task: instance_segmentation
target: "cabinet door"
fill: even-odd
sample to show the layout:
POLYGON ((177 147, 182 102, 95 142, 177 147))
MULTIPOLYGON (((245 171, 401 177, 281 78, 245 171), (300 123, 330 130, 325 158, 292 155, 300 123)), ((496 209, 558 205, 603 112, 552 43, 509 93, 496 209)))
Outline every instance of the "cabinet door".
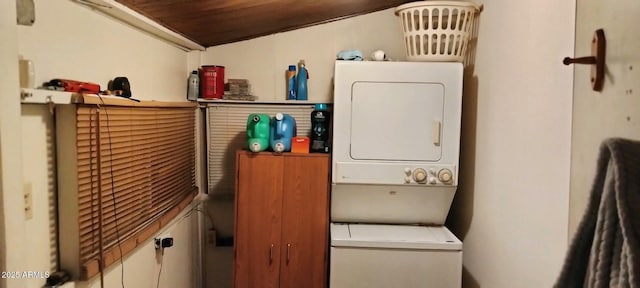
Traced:
POLYGON ((322 288, 326 287, 327 268, 328 208, 329 155, 311 154, 312 155, 291 156, 285 158, 284 174, 283 205, 282 215, 283 219, 281 271, 281 288, 297 288, 301 287, 310 288, 315 287, 322 288))
POLYGON ((277 157, 266 154, 254 155, 250 153, 240 152, 237 157, 236 170, 236 204, 235 231, 234 288, 274 288, 279 287, 279 276, 281 232, 282 186, 283 157, 277 157))

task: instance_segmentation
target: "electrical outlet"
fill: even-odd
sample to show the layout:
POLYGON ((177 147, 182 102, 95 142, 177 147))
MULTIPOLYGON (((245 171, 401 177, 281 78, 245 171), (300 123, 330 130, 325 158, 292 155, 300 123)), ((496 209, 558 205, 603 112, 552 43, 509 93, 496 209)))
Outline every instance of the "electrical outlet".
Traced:
POLYGON ((167 247, 162 245, 164 245, 167 243, 165 239, 171 239, 172 242, 173 240, 173 238, 169 232, 166 233, 160 236, 154 237, 154 243, 155 247, 157 250, 162 249, 167 247), (163 239, 166 242, 163 244, 163 239))
POLYGON ((160 249, 161 247, 161 238, 159 237, 154 237, 154 245, 156 250, 160 249))
POLYGON ((25 219, 28 220, 33 218, 32 196, 32 184, 33 183, 29 182, 24 184, 23 189, 24 197, 24 201, 25 219))

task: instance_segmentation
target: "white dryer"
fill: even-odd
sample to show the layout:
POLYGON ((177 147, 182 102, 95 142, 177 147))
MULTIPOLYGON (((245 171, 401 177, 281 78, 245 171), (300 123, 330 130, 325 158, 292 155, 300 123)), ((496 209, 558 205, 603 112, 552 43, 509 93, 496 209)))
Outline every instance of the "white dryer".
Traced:
POLYGON ((332 158, 330 288, 379 287, 398 287, 409 288, 426 287, 459 288, 461 281, 462 259, 462 243, 444 226, 458 183, 463 67, 461 63, 337 61, 335 65, 334 84, 334 108, 332 158))

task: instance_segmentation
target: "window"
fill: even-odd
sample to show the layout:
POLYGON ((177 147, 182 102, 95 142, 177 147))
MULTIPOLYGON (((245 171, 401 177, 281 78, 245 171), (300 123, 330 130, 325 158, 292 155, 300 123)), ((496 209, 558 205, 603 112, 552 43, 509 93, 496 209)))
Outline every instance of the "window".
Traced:
POLYGON ((309 137, 311 133, 311 114, 314 109, 314 104, 292 102, 294 103, 280 104, 260 104, 256 103, 236 104, 209 104, 207 108, 208 158, 208 193, 219 198, 233 198, 235 187, 235 150, 247 147, 246 136, 247 119, 250 114, 257 113, 269 114, 272 118, 278 112, 292 115, 296 121, 297 135, 301 137, 309 137))
POLYGON ((76 279, 86 280, 100 272, 99 260, 103 258, 104 268, 113 263, 151 237, 190 203, 197 191, 195 183, 195 105, 191 103, 145 102, 139 103, 124 99, 102 98, 85 96, 78 105, 59 105, 56 109, 56 128, 58 169, 58 196, 60 253, 61 267, 71 272, 76 279))

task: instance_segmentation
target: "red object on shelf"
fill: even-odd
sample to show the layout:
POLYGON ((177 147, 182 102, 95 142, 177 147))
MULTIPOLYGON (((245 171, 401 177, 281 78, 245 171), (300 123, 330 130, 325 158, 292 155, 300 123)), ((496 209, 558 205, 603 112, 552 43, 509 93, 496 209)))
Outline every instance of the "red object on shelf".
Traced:
POLYGON ((309 152, 310 142, 310 138, 308 137, 294 137, 292 138, 291 151, 293 153, 297 153, 308 154, 309 152))
POLYGON ((201 68, 202 75, 201 84, 202 98, 207 99, 222 99, 224 94, 224 72, 225 68, 224 66, 210 65, 206 65, 201 68))
POLYGON ((63 79, 53 79, 46 84, 46 86, 58 88, 63 88, 64 91, 71 92, 86 93, 91 94, 96 94, 100 92, 100 85, 98 84, 87 82, 83 82, 75 80, 63 79))

